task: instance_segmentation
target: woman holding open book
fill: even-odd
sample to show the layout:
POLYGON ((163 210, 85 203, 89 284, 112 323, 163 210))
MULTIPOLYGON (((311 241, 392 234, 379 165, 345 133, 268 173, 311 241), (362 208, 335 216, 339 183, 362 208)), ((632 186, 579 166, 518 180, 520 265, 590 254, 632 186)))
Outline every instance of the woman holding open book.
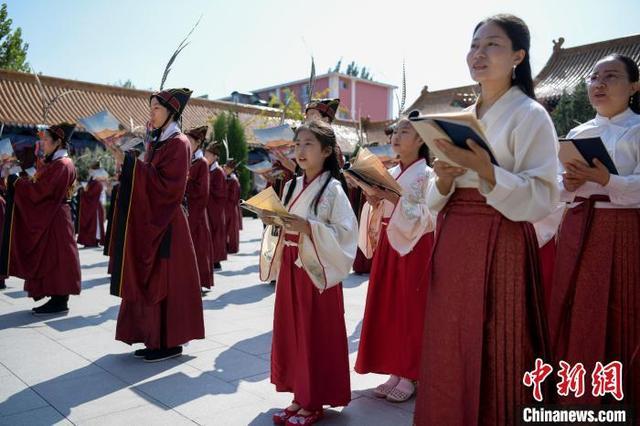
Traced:
MULTIPOLYGON (((590 103, 597 112, 597 117, 569 131, 568 138, 576 143, 603 144, 606 151, 602 158, 595 158, 591 167, 579 159, 566 161, 563 156, 562 197, 569 205, 561 227, 549 318, 553 346, 556 357, 573 365, 580 361, 589 370, 597 362, 604 364, 614 361, 622 362, 622 375, 624 395, 623 403, 640 407, 640 117, 640 88, 638 64, 626 56, 612 55, 599 61, 586 79, 590 103), (615 169, 611 171, 605 165, 610 158, 615 169)), ((602 403, 616 402, 612 397, 608 400, 591 395, 591 381, 587 380, 584 397, 576 399, 562 399, 569 404, 602 403)))
POLYGON ((271 362, 271 380, 278 392, 292 392, 294 399, 290 406, 273 415, 274 424, 311 425, 322 417, 323 405, 346 406, 351 400, 347 341, 341 282, 350 272, 357 246, 357 221, 343 187, 337 155, 335 134, 329 125, 315 121, 298 126, 294 139, 296 160, 305 174, 286 183, 284 204, 290 214, 277 218, 261 216, 266 225, 261 248, 260 269, 261 279, 268 281, 277 278, 271 362))
POLYGON ((417 425, 440 425, 513 424, 519 421, 521 407, 533 401, 532 392, 522 384, 523 373, 533 369, 536 357, 547 359, 547 334, 537 253, 538 245, 532 223, 549 215, 558 196, 557 177, 556 136, 552 122, 544 107, 535 101, 529 56, 530 36, 528 28, 522 20, 512 15, 496 15, 479 23, 474 30, 467 61, 472 78, 480 84, 481 94, 478 101, 467 110, 472 121, 480 120, 486 137, 487 149, 481 148, 480 141, 465 139, 465 149, 444 140, 424 140, 435 145, 442 154, 434 163, 435 181, 428 191, 427 202, 430 209, 439 212, 431 266, 431 279, 427 301, 424 338, 415 421, 417 425))
POLYGON ((402 196, 388 190, 371 187, 367 192, 367 204, 363 207, 359 246, 369 258, 373 253, 373 262, 355 370, 361 374, 369 373, 390 374, 389 379, 374 390, 375 395, 393 402, 407 401, 416 392, 414 383, 418 378, 428 280, 427 270, 432 248, 435 219, 431 214, 426 203, 427 189, 433 171, 428 165, 430 151, 407 118, 400 120, 395 127, 391 141, 394 152, 399 156, 400 164, 390 169, 389 173, 399 184, 402 189, 402 196))

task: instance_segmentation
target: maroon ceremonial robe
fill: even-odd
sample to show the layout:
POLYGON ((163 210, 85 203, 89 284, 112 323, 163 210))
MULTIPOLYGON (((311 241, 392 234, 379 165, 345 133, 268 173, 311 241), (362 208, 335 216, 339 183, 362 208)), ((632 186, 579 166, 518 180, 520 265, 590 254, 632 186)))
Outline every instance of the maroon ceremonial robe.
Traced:
POLYGON ((103 245, 105 233, 104 228, 104 210, 100 198, 103 188, 102 184, 98 181, 92 179, 87 183, 87 187, 81 191, 79 199, 79 226, 77 243, 85 246, 94 247, 99 244, 103 245))
POLYGON ((211 288, 214 283, 213 272, 212 268, 213 264, 213 250, 210 227, 207 212, 207 205, 209 197, 209 182, 208 163, 203 157, 192 160, 189 172, 189 176, 187 186, 187 193, 188 219, 190 231, 196 254, 200 279, 200 284, 202 287, 211 288))
POLYGON ((227 250, 226 245, 227 239, 225 211, 227 195, 225 174, 221 167, 216 165, 209 172, 210 181, 209 198, 207 209, 211 231, 213 247, 213 262, 216 263, 227 259, 227 250))
POLYGON ((151 349, 174 347, 195 339, 204 338, 204 329, 200 283, 194 248, 190 234, 186 212, 182 204, 185 194, 191 155, 189 141, 185 135, 177 132, 166 140, 152 143, 145 161, 138 160, 133 154, 127 154, 122 168, 111 244, 112 260, 111 293, 122 297, 116 331, 116 339, 131 344, 141 342, 151 349))
POLYGON ((72 220, 69 199, 76 176, 75 168, 72 161, 65 155, 59 155, 53 160, 41 166, 33 179, 11 176, 8 183, 6 216, 0 258, 0 275, 10 275, 25 279, 24 287, 29 296, 37 299, 48 296, 78 295, 81 290, 81 278, 78 251, 74 236, 74 228, 72 220))
POLYGON ((232 173, 231 175, 226 178, 227 190, 226 210, 225 213, 227 237, 227 253, 238 253, 239 249, 240 229, 240 222, 238 206, 240 201, 240 192, 241 190, 239 181, 236 175, 232 173))

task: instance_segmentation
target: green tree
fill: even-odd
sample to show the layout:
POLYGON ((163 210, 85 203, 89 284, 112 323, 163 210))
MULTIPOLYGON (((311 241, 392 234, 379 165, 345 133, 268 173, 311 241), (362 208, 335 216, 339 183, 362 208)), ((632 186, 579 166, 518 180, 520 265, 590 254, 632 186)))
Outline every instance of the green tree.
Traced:
POLYGON ((114 176, 115 172, 115 161, 112 155, 100 147, 94 148, 86 148, 82 151, 71 155, 77 172, 78 180, 81 181, 88 181, 89 177, 89 171, 96 162, 99 162, 101 167, 105 169, 109 174, 110 176, 114 176))
POLYGON ((282 90, 283 98, 285 100, 281 100, 273 93, 268 103, 268 107, 284 109, 285 114, 285 118, 297 120, 304 120, 304 113, 302 107, 295 94, 291 89, 287 88, 282 90))
POLYGON ((569 93, 565 91, 560 98, 554 110, 552 111, 551 116, 559 136, 565 136, 573 128, 593 118, 596 112, 592 107, 589 102, 586 84, 582 82, 575 88, 573 92, 569 93))
POLYGON ((5 69, 26 72, 30 72, 30 67, 26 60, 28 47, 28 43, 23 43, 22 36, 22 29, 19 27, 12 31, 11 27, 12 21, 8 16, 7 6, 4 2, 0 7, 0 68, 5 69))
POLYGON ((120 80, 113 84, 116 86, 128 89, 136 89, 135 85, 133 83, 130 79, 127 79, 127 80, 123 82, 120 80))
MULTIPOLYGON (((236 114, 230 113, 228 120, 228 130, 227 128, 229 151, 230 157, 234 159, 236 163, 246 165, 248 160, 248 148, 246 140, 245 131, 244 127, 240 120, 236 114)), ((241 166, 236 169, 236 173, 240 182, 242 199, 246 199, 248 197, 251 185, 251 175, 249 170, 241 165, 241 166)))

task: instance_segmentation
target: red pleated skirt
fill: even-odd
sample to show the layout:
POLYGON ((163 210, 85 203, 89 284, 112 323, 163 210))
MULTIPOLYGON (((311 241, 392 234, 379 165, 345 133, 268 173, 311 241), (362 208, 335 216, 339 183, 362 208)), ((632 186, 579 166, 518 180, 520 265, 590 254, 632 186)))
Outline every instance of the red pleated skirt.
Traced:
MULTIPOLYGON (((294 245, 286 245, 283 250, 281 267, 277 281, 271 359, 271 382, 275 384, 277 392, 292 392, 295 401, 307 410, 318 410, 324 405, 337 406, 346 406, 351 398, 347 338, 345 325, 342 286, 338 285, 320 293, 304 270, 296 266, 295 262, 298 257, 298 248, 294 245)), ((286 238, 291 243, 297 243, 297 236, 287 234, 286 238)))
POLYGON ((556 244, 556 240, 554 237, 539 249, 539 255, 543 290, 544 294, 545 308, 548 309, 550 305, 551 291, 552 293, 553 274, 555 266, 555 261, 557 249, 556 244))
POLYGON ((524 373, 532 369, 536 357, 546 358, 546 328, 541 285, 539 275, 538 247, 533 225, 523 222, 512 222, 486 203, 484 198, 476 189, 457 189, 439 216, 431 264, 431 278, 427 299, 423 348, 414 421, 418 425, 438 425, 515 424, 520 421, 522 406, 533 403, 532 391, 521 383, 524 373))
POLYGON ((583 363, 586 370, 585 393, 582 398, 558 397, 559 404, 611 404, 617 402, 609 395, 603 398, 593 397, 590 376, 596 361, 606 364, 612 361, 620 361, 623 365, 623 404, 636 407, 636 417, 640 409, 640 209, 593 209, 586 203, 568 210, 561 227, 558 243, 558 249, 550 311, 550 327, 555 356, 573 365, 577 362, 583 363))
POLYGON ((389 244, 386 223, 383 223, 380 240, 374 255, 356 364, 355 371, 361 374, 369 373, 390 374, 413 380, 418 379, 428 282, 427 268, 433 244, 433 233, 424 234, 412 251, 403 257, 389 244))
POLYGON ((365 274, 370 273, 373 261, 373 259, 367 259, 363 252, 358 248, 357 251, 353 266, 353 271, 357 274, 365 274))

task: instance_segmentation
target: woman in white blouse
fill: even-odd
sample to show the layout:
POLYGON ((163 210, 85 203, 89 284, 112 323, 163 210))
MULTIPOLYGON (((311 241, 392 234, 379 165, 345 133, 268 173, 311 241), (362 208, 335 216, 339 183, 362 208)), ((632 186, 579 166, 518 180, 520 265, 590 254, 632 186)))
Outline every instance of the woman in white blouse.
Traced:
POLYGON ((558 198, 557 177, 557 138, 550 118, 544 107, 535 101, 529 58, 530 34, 525 22, 513 15, 497 15, 484 20, 475 28, 467 61, 472 78, 480 84, 481 96, 471 109, 480 121, 499 165, 492 165, 488 154, 472 141, 467 141, 471 150, 460 149, 443 140, 436 141, 440 150, 450 159, 463 167, 457 167, 440 160, 434 162, 435 182, 428 191, 428 208, 439 212, 431 266, 432 273, 426 308, 425 331, 415 421, 417 425, 445 424, 449 425, 512 424, 519 422, 521 406, 532 403, 532 392, 522 384, 523 373, 534 368, 535 357, 547 359, 547 335, 537 254, 538 244, 532 224, 548 216, 558 198))
MULTIPOLYGON (((565 164, 562 176, 562 200, 569 203, 560 231, 549 318, 551 334, 556 357, 572 364, 582 362, 589 373, 597 361, 606 364, 612 361, 622 361, 624 402, 640 408, 640 114, 640 89, 638 65, 630 58, 619 55, 611 55, 599 61, 586 79, 590 102, 597 112, 596 117, 570 131, 568 138, 585 138, 600 137, 616 167, 618 174, 611 174, 601 162, 594 160, 594 168, 575 161, 565 164)), ((611 397, 601 398, 591 392, 592 381, 587 379, 584 396, 578 399, 564 398, 560 401, 572 404, 590 404, 615 402, 611 397)))

